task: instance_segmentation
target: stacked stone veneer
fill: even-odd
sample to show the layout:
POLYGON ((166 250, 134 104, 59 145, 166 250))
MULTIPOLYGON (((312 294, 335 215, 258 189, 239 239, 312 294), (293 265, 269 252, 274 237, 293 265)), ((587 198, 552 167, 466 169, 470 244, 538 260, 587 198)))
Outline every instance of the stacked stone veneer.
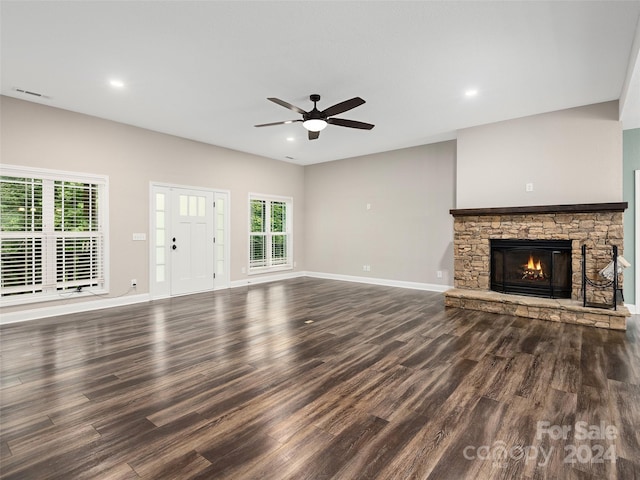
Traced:
MULTIPOLYGON (((611 262, 613 245, 617 246, 619 255, 623 254, 623 213, 627 203, 611 204, 573 205, 485 209, 451 210, 454 217, 454 289, 445 294, 445 304, 449 306, 573 323, 585 324, 608 328, 624 329, 629 310, 619 305, 617 311, 582 307, 582 264, 581 245, 587 245, 587 276, 595 281, 602 281, 597 272, 611 262), (572 288, 571 301, 564 302, 550 299, 540 299, 490 292, 490 239, 548 239, 572 241, 572 288)), ((600 289, 587 287, 587 300, 591 303, 610 304, 613 300, 612 288, 600 289)))

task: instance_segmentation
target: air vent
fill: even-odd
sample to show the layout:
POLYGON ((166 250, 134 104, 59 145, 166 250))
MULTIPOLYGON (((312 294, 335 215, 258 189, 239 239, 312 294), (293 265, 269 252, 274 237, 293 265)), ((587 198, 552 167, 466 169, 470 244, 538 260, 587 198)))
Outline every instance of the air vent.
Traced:
POLYGON ((47 99, 51 98, 50 97, 41 93, 36 92, 25 89, 24 88, 14 87, 13 90, 24 95, 26 95, 39 98, 47 99))

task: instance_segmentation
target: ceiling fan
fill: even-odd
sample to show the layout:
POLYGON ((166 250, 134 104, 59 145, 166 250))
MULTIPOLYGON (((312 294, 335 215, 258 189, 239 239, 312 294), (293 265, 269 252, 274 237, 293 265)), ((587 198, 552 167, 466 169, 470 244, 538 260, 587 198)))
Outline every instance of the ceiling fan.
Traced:
POLYGON ((336 104, 322 111, 317 110, 316 104, 320 99, 320 95, 316 94, 311 94, 310 99, 314 104, 313 109, 307 112, 296 106, 277 98, 267 98, 271 101, 302 115, 302 119, 293 120, 255 125, 255 127, 261 127, 302 122, 304 127, 308 130, 308 136, 309 140, 314 140, 318 138, 320 131, 324 129, 328 124, 352 128, 370 130, 375 126, 372 124, 339 118, 329 118, 352 109, 366 103, 362 98, 356 97, 336 104))

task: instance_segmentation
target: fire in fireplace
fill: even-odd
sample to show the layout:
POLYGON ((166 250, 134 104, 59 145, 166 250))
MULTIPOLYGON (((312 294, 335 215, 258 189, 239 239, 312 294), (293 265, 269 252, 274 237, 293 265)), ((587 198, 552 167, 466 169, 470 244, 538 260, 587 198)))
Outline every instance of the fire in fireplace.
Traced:
POLYGON ((534 281, 541 280, 545 280, 545 276, 540 259, 534 260, 533 255, 529 254, 529 259, 526 265, 523 265, 522 272, 522 279, 525 279, 534 281))
POLYGON ((571 240, 530 240, 494 239, 490 241, 491 268, 490 277, 491 289, 503 293, 509 293, 551 298, 571 298, 571 240))

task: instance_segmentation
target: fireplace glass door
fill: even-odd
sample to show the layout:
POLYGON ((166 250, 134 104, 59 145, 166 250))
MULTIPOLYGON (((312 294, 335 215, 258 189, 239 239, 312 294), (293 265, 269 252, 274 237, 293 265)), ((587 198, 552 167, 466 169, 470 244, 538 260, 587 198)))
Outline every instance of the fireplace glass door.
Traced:
POLYGON ((491 289, 500 292, 551 298, 571 298, 571 240, 509 240, 499 239, 491 241, 491 289))

